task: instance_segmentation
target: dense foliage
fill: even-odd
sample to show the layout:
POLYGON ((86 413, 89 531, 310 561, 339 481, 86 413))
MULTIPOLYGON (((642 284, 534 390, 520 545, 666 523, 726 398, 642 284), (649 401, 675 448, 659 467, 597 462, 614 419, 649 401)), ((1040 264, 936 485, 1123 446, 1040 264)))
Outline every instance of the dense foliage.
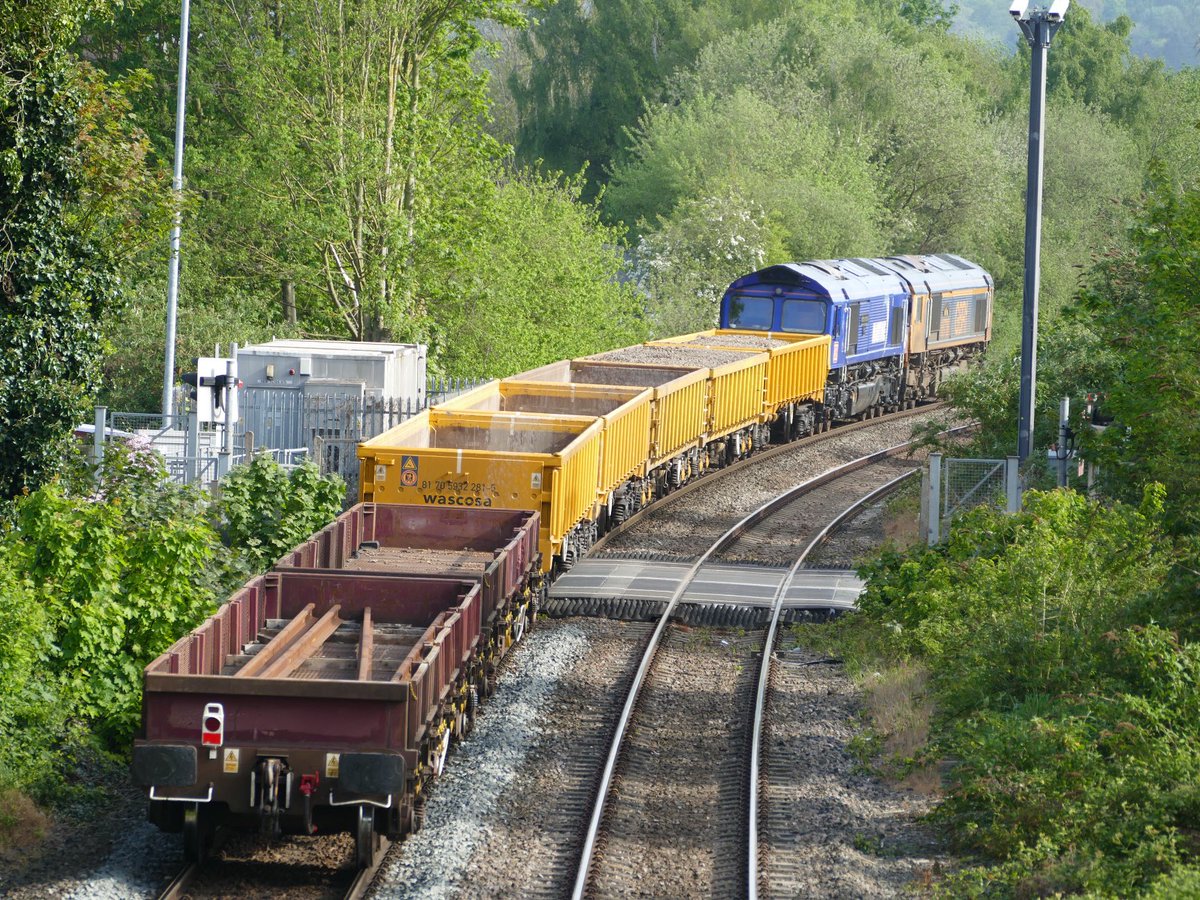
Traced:
MULTIPOLYGON (((1200 193, 1177 190, 1157 168, 1158 182, 1137 214, 1126 248, 1109 250, 1088 272, 1076 302, 1045 337, 1041 389, 1053 400, 1105 385, 1101 409, 1115 420, 1100 432, 1081 427, 1080 449, 1101 466, 1102 501, 1066 491, 1027 494, 1023 513, 1010 517, 982 508, 957 519, 948 539, 936 548, 886 553, 863 569, 870 582, 861 602, 863 615, 845 624, 839 638, 859 667, 872 670, 901 663, 927 671, 934 716, 929 744, 913 764, 946 765, 946 795, 933 814, 962 846, 980 854, 984 864, 956 872, 942 885, 950 895, 1025 896, 1086 893, 1099 896, 1189 896, 1195 891, 1200 823, 1200 625, 1194 611, 1200 583, 1200 533, 1194 460, 1198 451, 1195 300, 1200 259, 1200 193)), ((983 417, 985 447, 1010 446, 1016 403, 1015 362, 995 362, 953 386, 957 402, 983 417)))
POLYGON ((142 671, 151 660, 215 609, 217 602, 243 578, 262 569, 284 550, 332 519, 340 510, 344 488, 338 478, 322 478, 311 463, 288 474, 266 457, 236 471, 223 485, 222 500, 215 506, 200 489, 169 484, 159 455, 137 444, 112 443, 96 479, 83 470, 45 485, 16 501, 14 518, 0 529, 0 789, 17 786, 51 800, 60 797, 60 769, 79 745, 123 750, 139 721, 142 671))
MULTIPOLYGON (((117 310, 120 298, 120 264, 162 210, 151 193, 156 178, 146 162, 147 140, 129 119, 128 89, 137 87, 137 78, 109 83, 68 49, 86 11, 68 2, 23 3, 6 1, 0 4, 0 499, 7 499, 25 487, 36 487, 58 470, 71 429, 98 383, 103 321, 117 310)), ((103 16, 104 3, 91 12, 103 16)))
POLYGON ((1190 837, 1200 825, 1200 798, 1194 786, 1200 773, 1200 646, 1195 622, 1172 609, 1168 586, 1182 553, 1163 532, 1164 490, 1149 486, 1139 506, 1104 505, 1067 491, 1027 495, 1023 512, 1012 517, 982 508, 961 518, 943 545, 906 554, 886 553, 863 570, 870 582, 860 602, 863 615, 848 630, 872 634, 873 652, 926 665, 936 717, 925 760, 951 759, 946 796, 934 813, 959 843, 1000 863, 957 872, 946 885, 949 892, 1030 895, 1092 891, 1111 896, 1132 896, 1174 866, 1196 862, 1196 849, 1190 837))
POLYGON ((215 512, 223 542, 245 559, 253 571, 264 571, 289 549, 297 545, 340 513, 346 488, 338 475, 323 477, 314 463, 307 461, 288 472, 266 454, 261 454, 248 464, 234 468, 222 481, 215 512))

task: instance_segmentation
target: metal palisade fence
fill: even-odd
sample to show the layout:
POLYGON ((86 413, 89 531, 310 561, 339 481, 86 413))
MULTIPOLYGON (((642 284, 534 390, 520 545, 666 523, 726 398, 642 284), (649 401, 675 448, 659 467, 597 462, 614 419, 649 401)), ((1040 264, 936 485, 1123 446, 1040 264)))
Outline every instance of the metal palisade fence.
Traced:
POLYGON ((288 388, 244 388, 239 391, 239 420, 235 425, 231 452, 222 460, 224 433, 221 426, 200 426, 194 436, 186 402, 180 406, 177 420, 164 419, 160 414, 108 413, 107 438, 127 439, 134 434, 162 454, 172 480, 212 483, 224 467, 245 463, 257 453, 269 452, 285 466, 307 458, 315 460, 323 474, 338 473, 346 482, 349 497, 357 494, 358 476, 357 444, 391 429, 427 408, 484 383, 484 379, 430 378, 423 398, 379 398, 349 387, 344 391, 307 392, 288 388))

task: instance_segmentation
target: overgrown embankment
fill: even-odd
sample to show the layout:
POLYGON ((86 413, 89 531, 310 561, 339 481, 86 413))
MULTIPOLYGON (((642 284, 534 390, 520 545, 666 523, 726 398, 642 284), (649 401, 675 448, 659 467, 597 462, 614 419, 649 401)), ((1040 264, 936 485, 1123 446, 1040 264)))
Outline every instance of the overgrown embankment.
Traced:
POLYGON ((1192 598, 1184 586, 1192 547, 1164 532, 1164 490, 1151 484, 1139 506, 1098 503, 1069 491, 1027 494, 1023 512, 1013 517, 982 508, 960 519, 944 545, 882 555, 863 569, 869 580, 859 615, 839 623, 835 639, 876 696, 873 719, 876 758, 895 774, 941 772, 941 798, 934 815, 961 848, 979 855, 979 864, 956 872, 939 886, 950 895, 1027 896, 1086 893, 1104 896, 1175 896, 1200 889, 1200 691, 1200 649, 1192 598), (897 714, 898 708, 917 710, 931 708, 927 736, 920 715, 897 714))
POLYGON ((142 671, 146 664, 210 613, 228 591, 338 514, 345 488, 337 477, 322 477, 311 462, 286 472, 267 456, 232 471, 222 483, 218 500, 200 490, 168 483, 161 459, 146 447, 111 443, 98 479, 83 470, 17 498, 0 522, 0 853, 14 844, 28 845, 48 824, 39 808, 84 811, 103 801, 104 777, 93 774, 108 756, 122 757, 140 717, 142 671))

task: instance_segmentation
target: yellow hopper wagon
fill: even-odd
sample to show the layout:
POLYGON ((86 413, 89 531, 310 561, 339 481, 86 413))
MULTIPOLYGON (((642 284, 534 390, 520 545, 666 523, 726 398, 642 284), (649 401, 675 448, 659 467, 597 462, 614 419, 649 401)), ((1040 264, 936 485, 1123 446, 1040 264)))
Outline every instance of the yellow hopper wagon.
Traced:
POLYGON ((571 551, 567 537, 578 521, 594 521, 604 422, 594 417, 499 412, 446 410, 435 407, 359 446, 361 494, 363 501, 476 508, 494 508, 540 511, 541 519, 540 547, 544 569, 549 569, 553 558, 571 551))

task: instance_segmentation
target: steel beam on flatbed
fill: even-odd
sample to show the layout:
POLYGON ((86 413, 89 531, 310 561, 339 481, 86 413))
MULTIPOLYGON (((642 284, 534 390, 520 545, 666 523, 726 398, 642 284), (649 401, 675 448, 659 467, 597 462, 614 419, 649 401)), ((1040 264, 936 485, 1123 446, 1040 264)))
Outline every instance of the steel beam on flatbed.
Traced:
POLYGON ((339 616, 340 604, 334 604, 323 616, 298 638, 261 673, 261 677, 282 678, 288 677, 319 649, 325 642, 344 622, 339 616))
POLYGON ((248 677, 256 675, 269 666, 273 660, 285 651, 295 637, 309 628, 314 617, 315 604, 309 603, 273 638, 250 660, 234 674, 234 677, 248 677))
POLYGON ((357 678, 360 681, 370 680, 371 676, 373 651, 373 628, 370 607, 365 607, 363 612, 362 631, 359 644, 359 662, 357 678))

